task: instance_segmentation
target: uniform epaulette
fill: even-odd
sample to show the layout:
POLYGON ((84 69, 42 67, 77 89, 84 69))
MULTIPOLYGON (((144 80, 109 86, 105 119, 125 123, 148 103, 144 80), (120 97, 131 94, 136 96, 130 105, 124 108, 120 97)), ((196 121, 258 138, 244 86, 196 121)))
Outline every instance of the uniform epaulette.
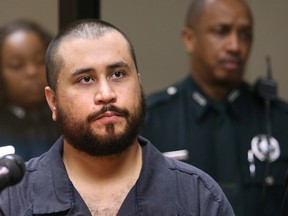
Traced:
POLYGON ((159 104, 164 103, 174 97, 180 92, 178 90, 177 92, 177 87, 173 86, 170 86, 163 90, 156 92, 152 94, 147 97, 147 107, 149 108, 159 104))

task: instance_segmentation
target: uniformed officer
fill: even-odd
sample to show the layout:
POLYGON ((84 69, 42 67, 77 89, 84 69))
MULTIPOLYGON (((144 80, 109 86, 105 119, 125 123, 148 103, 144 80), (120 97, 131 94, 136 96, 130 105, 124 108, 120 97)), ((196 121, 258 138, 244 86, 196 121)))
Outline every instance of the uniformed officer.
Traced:
POLYGON ((150 140, 165 154, 188 162, 208 172, 220 185, 226 194, 234 209, 236 215, 242 216, 269 215, 280 215, 281 204, 284 188, 284 177, 288 162, 288 134, 286 130, 288 123, 288 105, 274 97, 267 99, 242 79, 246 62, 249 55, 253 37, 253 20, 249 7, 241 0, 194 0, 187 12, 186 25, 182 33, 183 42, 189 55, 190 74, 180 82, 174 84, 162 91, 150 95, 147 99, 147 118, 141 133, 150 140))

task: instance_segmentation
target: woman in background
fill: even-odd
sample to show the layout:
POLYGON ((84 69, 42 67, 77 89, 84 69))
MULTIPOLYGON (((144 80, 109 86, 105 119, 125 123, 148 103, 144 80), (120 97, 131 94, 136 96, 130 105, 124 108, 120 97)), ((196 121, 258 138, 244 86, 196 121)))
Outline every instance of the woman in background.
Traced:
POLYGON ((36 23, 28 20, 17 20, 0 28, 0 146, 13 145, 17 154, 26 160, 39 155, 48 150, 50 146, 54 143, 60 133, 57 125, 52 121, 51 114, 45 99, 44 88, 46 86, 45 61, 45 53, 52 37, 49 33, 36 23))

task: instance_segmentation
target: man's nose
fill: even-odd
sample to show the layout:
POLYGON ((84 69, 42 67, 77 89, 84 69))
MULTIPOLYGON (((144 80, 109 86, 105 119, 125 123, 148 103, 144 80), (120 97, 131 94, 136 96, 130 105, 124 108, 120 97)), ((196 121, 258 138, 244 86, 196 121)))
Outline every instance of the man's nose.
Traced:
POLYGON ((107 104, 111 103, 116 102, 116 100, 117 96, 115 91, 112 86, 109 82, 110 81, 101 81, 98 86, 97 89, 97 91, 95 97, 95 103, 98 105, 103 104, 107 104))
POLYGON ((231 52, 238 53, 240 50, 240 39, 237 33, 231 33, 228 38, 227 45, 227 50, 231 52))

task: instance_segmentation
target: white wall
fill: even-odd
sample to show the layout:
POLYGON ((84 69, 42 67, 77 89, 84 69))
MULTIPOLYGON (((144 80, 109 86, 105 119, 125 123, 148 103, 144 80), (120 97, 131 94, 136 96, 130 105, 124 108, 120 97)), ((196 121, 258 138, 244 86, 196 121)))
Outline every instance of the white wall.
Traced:
POLYGON ((27 18, 32 19, 43 25, 45 28, 53 34, 57 33, 58 27, 58 0, 0 0, 0 26, 5 24, 18 18, 27 18))

